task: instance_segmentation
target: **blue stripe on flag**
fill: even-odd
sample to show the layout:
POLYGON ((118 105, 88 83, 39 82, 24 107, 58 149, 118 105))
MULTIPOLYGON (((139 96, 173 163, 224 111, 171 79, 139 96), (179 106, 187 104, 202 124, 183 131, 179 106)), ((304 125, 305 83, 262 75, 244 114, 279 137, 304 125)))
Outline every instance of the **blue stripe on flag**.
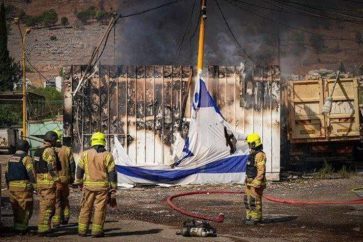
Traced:
POLYGON ((228 157, 224 159, 212 162, 203 166, 192 169, 186 170, 152 170, 139 167, 129 166, 123 166, 117 165, 116 168, 117 172, 132 177, 163 183, 168 183, 179 180, 191 175, 199 173, 240 173, 246 171, 246 166, 248 155, 242 155, 236 156, 228 157))
POLYGON ((199 98, 198 107, 213 107, 217 113, 223 117, 224 118, 219 109, 215 101, 210 94, 206 86, 205 82, 201 79, 200 80, 200 87, 198 96, 199 98))

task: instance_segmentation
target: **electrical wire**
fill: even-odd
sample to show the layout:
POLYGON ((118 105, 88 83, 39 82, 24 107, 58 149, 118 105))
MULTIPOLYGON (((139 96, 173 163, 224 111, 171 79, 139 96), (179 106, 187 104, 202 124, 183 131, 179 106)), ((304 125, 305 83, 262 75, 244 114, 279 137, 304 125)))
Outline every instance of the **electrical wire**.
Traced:
POLYGON ((194 0, 192 7, 190 16, 186 25, 186 27, 184 31, 183 35, 180 42, 179 43, 177 53, 177 57, 181 56, 180 55, 181 50, 186 36, 188 31, 191 27, 191 23, 193 18, 195 8, 197 0, 194 0))
POLYGON ((189 42, 190 40, 190 45, 192 45, 192 42, 194 38, 196 35, 198 28, 200 24, 200 18, 201 16, 199 11, 199 14, 197 16, 197 20, 193 31, 191 35, 190 34, 189 42))
POLYGON ((116 25, 119 19, 127 18, 130 17, 137 16, 166 7, 176 3, 183 0, 173 0, 175 1, 168 2, 148 9, 141 11, 125 15, 119 14, 111 20, 106 31, 98 45, 94 50, 92 54, 88 65, 87 66, 84 74, 80 80, 80 82, 74 92, 73 95, 75 95, 82 86, 84 83, 84 81, 88 79, 88 78, 95 66, 102 56, 107 45, 109 36, 111 31, 116 25), (101 51, 99 52, 100 47, 101 51))
MULTIPOLYGON (((335 14, 339 14, 345 17, 352 18, 356 18, 362 20, 363 18, 363 17, 361 14, 360 16, 354 15, 353 14, 356 10, 356 8, 351 9, 347 8, 335 8, 331 7, 328 5, 324 5, 324 8, 320 8, 312 6, 308 4, 304 4, 300 2, 290 1, 290 3, 293 3, 300 6, 307 8, 313 8, 317 10, 317 11, 321 11, 325 12, 329 14, 333 13, 335 14), (334 10, 332 11, 326 11, 328 10, 334 10)), ((280 1, 282 0, 278 0, 280 1)), ((286 2, 285 0, 284 2, 286 2)), ((363 5, 363 2, 362 3, 363 5)))
MULTIPOLYGON (((355 42, 357 41, 353 39, 341 38, 333 38, 330 36, 323 35, 323 34, 310 31, 303 28, 301 28, 287 24, 285 22, 277 20, 268 16, 269 15, 263 15, 259 14, 254 11, 251 11, 241 6, 239 3, 241 3, 240 1, 232 0, 223 0, 238 8, 252 15, 254 15, 264 20, 267 20, 275 22, 286 27, 290 29, 296 30, 304 33, 315 34, 322 34, 320 35, 325 36, 324 39, 325 40, 338 41, 348 41, 355 42)), ((250 6, 245 4, 243 4, 248 7, 250 6)))
POLYGON ((253 58, 249 55, 239 42, 236 37, 236 36, 232 30, 227 20, 219 3, 218 0, 215 0, 217 6, 220 13, 227 28, 234 41, 236 45, 249 60, 254 64, 255 64, 255 62, 253 58))
POLYGON ((142 11, 129 14, 125 15, 121 15, 121 14, 118 15, 118 19, 130 17, 135 16, 141 15, 152 11, 157 10, 164 7, 174 4, 180 1, 184 1, 182 0, 176 0, 169 2, 153 7, 142 11))
POLYGON ((45 75, 38 70, 30 61, 28 57, 26 55, 26 60, 29 65, 41 76, 44 80, 49 81, 50 79, 46 77, 45 76, 45 75))
MULTIPOLYGON (((271 0, 274 2, 289 8, 284 13, 292 15, 294 15, 298 13, 309 16, 323 19, 327 19, 342 22, 347 22, 357 24, 361 24, 363 23, 361 17, 357 17, 357 16, 352 18, 352 16, 338 12, 331 11, 332 13, 333 14, 327 13, 325 9, 321 9, 308 5, 304 5, 299 3, 293 2, 288 2, 281 0, 271 0)), ((241 0, 237 0, 237 1, 242 2, 246 4, 253 5, 257 6, 256 5, 249 2, 246 2, 241 0)), ((259 7, 263 8, 268 9, 268 7, 262 6, 259 7)), ((274 9, 269 8, 273 11, 274 9)))
POLYGON ((363 20, 362 16, 351 15, 354 10, 355 9, 344 9, 340 8, 340 9, 329 7, 329 5, 325 6, 322 8, 316 7, 309 4, 305 4, 300 2, 280 0, 271 0, 271 1, 279 3, 285 6, 289 6, 299 11, 302 11, 307 14, 313 14, 317 16, 317 17, 328 18, 334 18, 334 20, 338 20, 339 19, 333 17, 339 15, 343 18, 343 22, 348 19, 344 19, 345 18, 355 18, 358 20, 363 20), (319 13, 310 12, 308 11, 316 11, 319 13), (347 14, 344 10, 349 12, 349 14, 347 14))

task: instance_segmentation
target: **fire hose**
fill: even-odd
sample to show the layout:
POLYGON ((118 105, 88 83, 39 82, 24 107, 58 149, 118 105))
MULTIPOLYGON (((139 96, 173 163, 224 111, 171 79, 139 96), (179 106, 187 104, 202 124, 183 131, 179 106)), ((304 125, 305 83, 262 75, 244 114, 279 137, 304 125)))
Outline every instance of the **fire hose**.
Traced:
MULTIPOLYGON (((189 196, 194 195, 198 195, 221 194, 244 194, 244 191, 229 191, 214 190, 210 191, 195 191, 183 193, 172 195, 167 198, 167 204, 173 209, 184 215, 195 218, 221 223, 224 221, 224 214, 222 213, 215 217, 210 216, 196 213, 186 210, 177 206, 173 203, 173 199, 179 197, 189 196)), ((269 195, 262 196, 267 200, 272 202, 285 204, 292 205, 363 205, 363 198, 345 201, 312 201, 296 200, 279 198, 269 195)))

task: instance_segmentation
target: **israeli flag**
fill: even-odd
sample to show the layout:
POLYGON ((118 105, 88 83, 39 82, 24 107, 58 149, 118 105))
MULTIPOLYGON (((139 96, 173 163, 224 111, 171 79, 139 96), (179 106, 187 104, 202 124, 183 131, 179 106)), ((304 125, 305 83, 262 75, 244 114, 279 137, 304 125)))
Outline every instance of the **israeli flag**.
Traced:
MULTIPOLYGON (((158 184, 205 184, 244 183, 245 172, 248 155, 248 150, 247 146, 232 154, 230 148, 226 143, 225 133, 225 129, 234 134, 233 128, 226 121, 223 117, 215 101, 209 92, 203 79, 198 74, 198 78, 195 84, 195 90, 191 109, 192 117, 190 123, 188 136, 184 141, 184 146, 176 167, 172 168, 160 165, 148 166, 140 166, 132 165, 132 161, 127 158, 125 152, 120 144, 115 144, 116 150, 114 154, 116 158, 119 184, 151 183, 158 184)), ((235 137, 239 136, 236 132, 235 137)))

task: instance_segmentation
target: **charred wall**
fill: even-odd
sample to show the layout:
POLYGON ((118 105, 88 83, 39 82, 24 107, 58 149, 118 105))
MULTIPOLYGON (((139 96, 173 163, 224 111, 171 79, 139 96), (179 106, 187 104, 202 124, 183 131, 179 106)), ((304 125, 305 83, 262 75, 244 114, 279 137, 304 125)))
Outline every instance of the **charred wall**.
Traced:
MULTIPOLYGON (((114 137, 118 138, 127 151, 130 157, 140 163, 152 164, 156 163, 167 164, 173 160, 173 150, 178 138, 186 136, 188 131, 188 122, 190 115, 190 97, 194 90, 194 80, 196 72, 191 66, 108 66, 100 65, 95 75, 83 84, 79 92, 73 97, 71 93, 75 90, 84 71, 86 66, 72 66, 67 69, 67 78, 66 82, 68 87, 65 92, 65 110, 64 121, 65 135, 72 139, 74 148, 77 152, 88 147, 91 134, 96 131, 103 131, 108 137, 108 144, 112 145, 114 137), (184 122, 179 122, 184 115, 184 122), (185 106, 185 115, 182 114, 185 106)), ((253 70, 246 71, 243 67, 231 66, 209 66, 205 72, 208 88, 215 99, 225 118, 234 128, 244 132, 259 132, 263 137, 271 165, 274 161, 279 170, 279 148, 272 147, 280 143, 280 137, 273 141, 271 137, 280 133, 280 74, 278 66, 257 67, 253 70)))

